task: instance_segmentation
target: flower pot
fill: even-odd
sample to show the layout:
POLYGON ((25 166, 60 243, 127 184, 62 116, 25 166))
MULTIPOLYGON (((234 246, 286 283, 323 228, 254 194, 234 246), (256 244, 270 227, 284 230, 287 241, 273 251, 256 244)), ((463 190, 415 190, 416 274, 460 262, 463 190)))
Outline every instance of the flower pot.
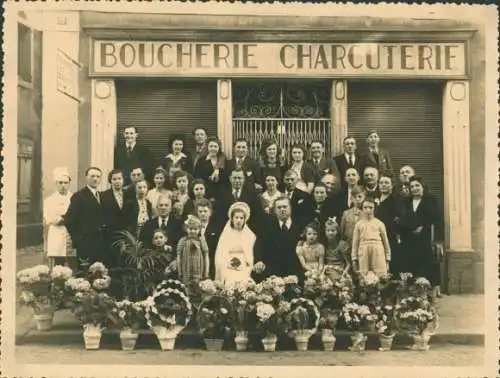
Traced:
POLYGON ((100 325, 90 324, 85 324, 83 334, 85 346, 85 349, 90 350, 99 350, 100 342, 102 334, 102 330, 100 325))
POLYGON ((224 343, 224 339, 204 339, 205 344, 206 346, 206 350, 209 351, 221 351, 224 343))
POLYGON ((235 340, 236 348, 237 351, 245 351, 247 350, 248 340, 248 333, 245 331, 238 331, 234 340, 235 340))
POLYGON ((138 335, 138 333, 137 333, 130 328, 123 328, 120 332, 120 337, 122 350, 129 351, 134 350, 137 341, 138 335))
POLYGON ((365 336, 360 332, 356 332, 355 334, 351 335, 351 347, 349 347, 349 350, 356 352, 360 352, 365 350, 366 348, 366 344, 367 336, 365 336))
POLYGON ((45 313, 34 314, 34 318, 36 322, 37 330, 42 331, 47 331, 51 329, 53 325, 53 322, 54 312, 52 311, 45 313))
POLYGON ((264 351, 269 352, 273 352, 276 350, 277 336, 273 334, 267 334, 262 340, 264 351))
POLYGON ((420 351, 426 351, 430 349, 429 343, 431 335, 430 333, 424 332, 425 333, 411 335, 411 336, 413 340, 413 345, 409 347, 411 350, 420 351))
POLYGON ((160 344, 161 350, 164 351, 170 350, 174 350, 175 345, 175 341, 178 334, 176 330, 173 330, 163 326, 154 326, 153 330, 160 344))
POLYGON ((308 330, 302 330, 298 331, 295 331, 294 340, 298 351, 307 351, 308 347, 308 343, 311 336, 311 332, 308 330))
POLYGON ((335 347, 336 339, 336 338, 333 334, 333 330, 329 329, 323 329, 321 332, 321 340, 323 345, 323 349, 326 351, 333 351, 335 347))
POLYGON ((380 334, 379 337, 380 346, 379 350, 382 351, 386 351, 391 350, 395 334, 388 335, 380 334))

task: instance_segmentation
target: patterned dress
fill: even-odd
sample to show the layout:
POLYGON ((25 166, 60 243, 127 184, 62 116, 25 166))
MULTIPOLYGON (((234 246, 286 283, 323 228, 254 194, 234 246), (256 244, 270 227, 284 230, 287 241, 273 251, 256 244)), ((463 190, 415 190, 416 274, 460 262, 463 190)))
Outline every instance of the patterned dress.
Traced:
POLYGON ((338 279, 343 273, 346 268, 346 262, 350 261, 349 246, 347 242, 338 237, 334 240, 325 242, 325 274, 333 281, 338 279))
POLYGON ((297 246, 297 255, 303 257, 306 265, 309 270, 319 270, 321 263, 324 258, 325 254, 325 249, 323 245, 319 243, 311 244, 304 242, 300 242, 297 246))
POLYGON ((204 279, 206 270, 205 263, 208 253, 208 246, 204 238, 198 239, 191 239, 185 236, 180 239, 177 246, 178 272, 179 278, 186 286, 189 297, 196 304, 199 299, 198 283, 204 279))
POLYGON ((343 213, 340 225, 340 233, 342 240, 344 240, 348 243, 350 247, 352 246, 353 234, 356 223, 360 220, 362 213, 359 208, 354 207, 347 210, 343 213))

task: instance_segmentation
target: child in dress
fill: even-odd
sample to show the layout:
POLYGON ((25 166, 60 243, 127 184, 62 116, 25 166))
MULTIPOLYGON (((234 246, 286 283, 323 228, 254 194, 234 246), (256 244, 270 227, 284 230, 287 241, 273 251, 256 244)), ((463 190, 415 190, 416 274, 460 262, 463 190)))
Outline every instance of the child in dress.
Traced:
POLYGON ((363 202, 365 198, 365 193, 362 187, 355 185, 351 190, 351 195, 353 198, 353 206, 349 209, 344 211, 341 219, 340 228, 340 233, 342 240, 346 241, 349 245, 349 247, 352 247, 353 232, 357 221, 361 218, 362 214, 361 208, 363 202))
POLYGON ((375 203, 373 199, 369 198, 364 200, 362 206, 364 217, 356 223, 353 235, 353 240, 351 257, 353 262, 354 270, 365 275, 368 271, 372 271, 379 276, 383 276, 387 274, 391 255, 391 251, 385 226, 383 222, 374 217, 374 213, 375 203))
POLYGON ((201 236, 201 221, 196 217, 190 214, 184 223, 184 227, 186 235, 179 240, 177 247, 177 260, 178 274, 180 281, 185 284, 189 296, 194 304, 199 303, 199 294, 198 285, 201 280, 208 278, 209 274, 209 265, 208 246, 204 236, 201 236))
POLYGON ((337 222, 335 217, 327 219, 324 225, 325 247, 325 275, 333 281, 338 279, 349 271, 351 266, 350 262, 349 247, 348 243, 340 238, 339 225, 337 222))
POLYGON ((296 251, 301 265, 305 271, 316 272, 322 272, 324 265, 325 250, 323 245, 319 241, 319 223, 313 222, 306 226, 303 235, 306 241, 301 241, 297 244, 296 251))

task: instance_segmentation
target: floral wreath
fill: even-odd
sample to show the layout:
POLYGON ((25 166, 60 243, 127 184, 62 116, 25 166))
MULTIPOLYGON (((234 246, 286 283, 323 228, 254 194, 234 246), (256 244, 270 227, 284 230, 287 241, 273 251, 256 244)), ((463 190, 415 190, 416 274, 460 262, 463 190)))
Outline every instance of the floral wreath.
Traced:
POLYGON ((187 296, 187 291, 186 287, 181 281, 174 279, 166 279, 157 284, 155 290, 158 291, 169 288, 172 289, 176 289, 180 291, 185 295, 187 296))
MULTIPOLYGON (((310 329, 306 329, 314 334, 318 328, 320 319, 320 313, 315 303, 311 300, 303 297, 298 297, 300 298, 295 298, 290 301, 290 314, 299 307, 302 307, 306 309, 310 320, 312 316, 314 326, 310 329)), ((294 329, 290 329, 290 333, 293 337, 294 329)))
POLYGON ((180 290, 175 288, 166 287, 156 291, 140 304, 145 308, 145 319, 148 327, 153 328, 153 318, 159 319, 163 325, 173 327, 177 326, 186 327, 192 316, 192 305, 187 295, 180 290), (183 303, 186 309, 186 315, 183 324, 177 324, 178 319, 175 312, 172 314, 161 313, 161 309, 158 309, 157 304, 158 300, 170 298, 175 298, 175 297, 183 303))

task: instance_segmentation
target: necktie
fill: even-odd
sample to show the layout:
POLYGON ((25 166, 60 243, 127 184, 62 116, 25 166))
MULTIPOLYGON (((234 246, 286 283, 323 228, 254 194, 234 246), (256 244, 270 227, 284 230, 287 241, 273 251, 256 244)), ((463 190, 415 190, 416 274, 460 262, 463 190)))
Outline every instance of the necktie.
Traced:
POLYGON ((236 160, 236 167, 239 169, 241 169, 241 160, 242 159, 238 158, 236 160))
POLYGON ((234 195, 234 199, 237 200, 239 199, 239 191, 237 190, 235 190, 233 194, 234 195))
POLYGON ((160 228, 163 229, 164 229, 166 225, 165 222, 165 218, 163 217, 161 217, 161 221, 160 228))
POLYGON ((316 167, 319 167, 319 164, 320 160, 318 159, 319 160, 315 160, 315 163, 316 167))
POLYGON ((100 195, 98 191, 95 192, 95 197, 98 203, 100 204, 100 195))
POLYGON ((132 151, 132 147, 131 146, 127 146, 127 154, 130 155, 131 155, 132 151))
POLYGON ((281 231, 284 232, 288 231, 288 229, 286 225, 286 222, 283 222, 281 227, 281 231))
POLYGON ((353 160, 351 155, 349 155, 348 158, 348 164, 351 166, 353 166, 353 160))

